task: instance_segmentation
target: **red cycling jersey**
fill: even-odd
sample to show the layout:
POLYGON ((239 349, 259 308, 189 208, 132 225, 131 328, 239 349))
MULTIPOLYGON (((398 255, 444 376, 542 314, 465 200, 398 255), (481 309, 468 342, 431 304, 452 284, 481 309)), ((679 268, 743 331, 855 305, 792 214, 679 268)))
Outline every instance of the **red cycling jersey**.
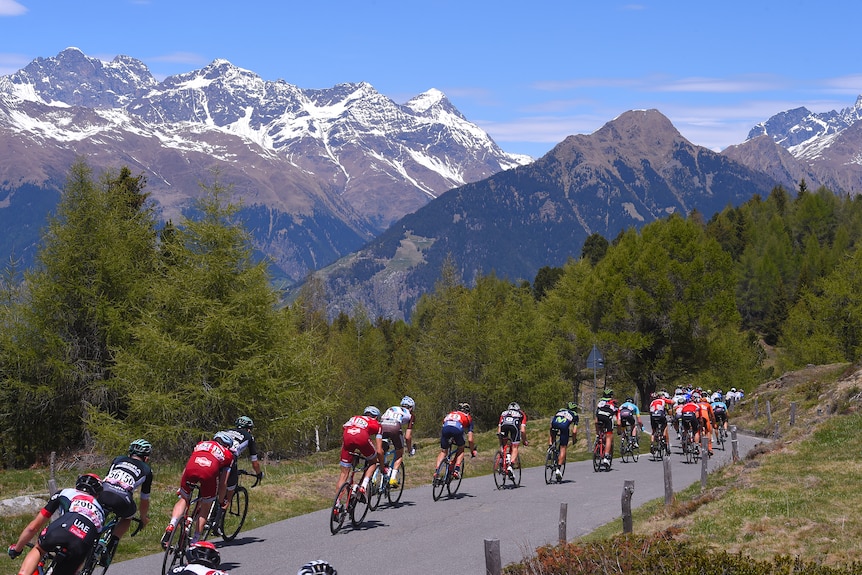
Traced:
POLYGON ((382 431, 380 424, 374 417, 362 415, 358 415, 350 418, 343 426, 343 444, 341 452, 341 464, 345 466, 352 465, 354 451, 358 451, 367 459, 373 457, 376 453, 376 449, 371 439, 373 435, 375 437, 380 435, 382 431))
POLYGON ((186 487, 195 484, 200 484, 200 496, 205 499, 213 498, 217 491, 217 482, 220 472, 225 469, 229 469, 232 464, 234 457, 233 453, 216 441, 210 440, 197 443, 186 465, 181 479, 179 493, 187 496, 190 490, 186 487))

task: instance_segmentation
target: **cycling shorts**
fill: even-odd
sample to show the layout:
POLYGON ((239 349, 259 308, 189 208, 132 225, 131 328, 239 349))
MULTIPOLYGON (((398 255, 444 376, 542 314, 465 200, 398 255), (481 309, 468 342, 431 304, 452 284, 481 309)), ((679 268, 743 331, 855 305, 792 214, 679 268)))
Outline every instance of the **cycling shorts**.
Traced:
POLYGON ((728 421, 727 414, 725 410, 721 409, 714 409, 714 415, 717 423, 723 423, 728 421))
POLYGON ((560 422, 555 419, 551 421, 550 433, 552 438, 555 438, 559 432, 560 445, 567 445, 569 441, 571 424, 564 421, 560 422))
POLYGON ((500 432, 509 437, 514 445, 521 443, 521 433, 520 426, 512 424, 503 423, 500 427, 500 432))
POLYGON ((44 551, 51 551, 63 548, 68 549, 66 558, 54 571, 54 575, 74 575, 77 570, 95 543, 98 536, 98 531, 94 524, 86 517, 77 513, 67 513, 49 524, 39 535, 38 544, 44 551))
POLYGON ((684 430, 690 429, 696 432, 698 431, 700 421, 695 412, 687 412, 682 414, 681 419, 682 425, 684 430))
POLYGON ((203 454, 193 458, 187 463, 181 478, 178 494, 184 498, 188 498, 194 485, 200 485, 200 497, 205 500, 211 500, 215 498, 217 494, 217 482, 222 469, 219 462, 213 458, 207 457, 203 454))
POLYGON ((107 483, 103 483, 103 492, 99 495, 98 500, 105 510, 112 510, 119 518, 130 518, 135 515, 137 508, 133 495, 131 492, 114 487, 107 483))
POLYGON ((366 460, 370 460, 376 456, 376 449, 372 441, 367 429, 356 427, 349 427, 344 429, 340 462, 342 466, 348 467, 352 466, 353 460, 353 452, 359 452, 366 460))
POLYGON ((596 418, 597 426, 607 432, 611 432, 614 427, 614 418, 603 413, 597 413, 596 418))
POLYGON ((441 433, 440 446, 442 450, 448 450, 450 442, 454 443, 461 448, 465 445, 465 439, 463 430, 455 426, 443 426, 441 433))
POLYGON ((382 438, 390 440, 390 441, 394 449, 398 450, 404 448, 404 437, 401 428, 401 424, 395 424, 391 425, 387 424, 382 424, 382 438))
POLYGON ((628 425, 633 428, 635 426, 636 422, 634 414, 630 412, 628 415, 621 415, 620 420, 622 428, 628 425))
POLYGON ((667 417, 663 414, 659 416, 657 415, 651 415, 650 420, 651 426, 653 430, 662 434, 667 425, 667 417))

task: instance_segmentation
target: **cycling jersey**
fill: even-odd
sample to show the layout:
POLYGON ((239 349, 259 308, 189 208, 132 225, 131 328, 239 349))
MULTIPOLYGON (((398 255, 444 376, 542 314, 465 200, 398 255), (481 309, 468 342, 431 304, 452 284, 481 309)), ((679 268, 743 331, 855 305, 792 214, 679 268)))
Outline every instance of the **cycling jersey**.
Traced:
POLYGON ((699 405, 693 402, 688 402, 682 406, 681 413, 681 420, 683 424, 683 429, 691 429, 696 432, 699 428, 699 412, 700 410, 699 405))
POLYGON ((253 462, 258 461, 258 454, 256 442, 250 430, 243 428, 232 428, 221 432, 225 433, 233 439, 233 445, 231 448, 234 458, 228 478, 227 483, 228 489, 234 490, 238 482, 238 463, 239 457, 247 448, 249 453, 249 459, 253 462))
POLYGON ((561 409, 551 418, 550 429, 550 434, 553 439, 559 432, 561 445, 566 445, 570 437, 570 431, 572 426, 577 426, 579 422, 579 418, 578 414, 571 410, 567 409, 561 409))
POLYGON ((462 448, 465 444, 464 432, 473 432, 473 421, 471 416, 460 411, 453 411, 446 415, 443 420, 440 443, 441 449, 448 449, 450 439, 457 445, 462 448))
POLYGON ((595 413, 597 422, 605 431, 609 432, 613 430, 614 422, 618 409, 614 399, 601 398, 597 404, 595 413))
POLYGON ((634 427, 636 423, 636 419, 640 417, 640 411, 636 404, 629 402, 624 402, 619 408, 619 416, 622 426, 629 425, 634 427))
POLYGON ((372 459, 377 453, 372 437, 381 437, 381 425, 373 416, 358 415, 350 418, 343 426, 343 443, 341 453, 341 465, 347 467, 352 466, 354 450, 360 452, 366 460, 372 459))
POLYGON ((187 564, 189 565, 175 567, 170 572, 171 575, 228 575, 227 572, 218 569, 214 569, 198 564, 187 564))
POLYGON ((59 510, 63 514, 43 529, 38 538, 38 544, 45 552, 63 548, 67 549, 67 558, 53 570, 56 575, 73 575, 93 546, 104 523, 105 512, 95 497, 87 493, 69 488, 55 493, 39 513, 45 518, 49 518, 59 510))
POLYGON ((103 490, 99 497, 99 501, 102 506, 115 512, 119 517, 129 518, 135 515, 137 508, 133 496, 134 490, 140 486, 141 490, 140 499, 149 499, 153 477, 152 471, 148 463, 143 460, 124 455, 120 455, 114 459, 107 473, 102 481, 103 490))
POLYGON ((712 407, 715 418, 717 422, 724 422, 728 420, 727 413, 727 406, 724 402, 718 401, 712 403, 712 407))
POLYGON ((410 410, 401 406, 394 406, 387 409, 383 414, 381 418, 382 437, 390 440, 395 449, 401 449, 404 445, 404 437, 402 433, 403 428, 409 429, 413 427, 413 415, 410 410))
POLYGON ((519 444, 521 440, 521 426, 525 425, 527 420, 526 414, 523 411, 511 409, 507 409, 501 413, 499 421, 499 428, 500 432, 505 434, 511 438, 513 444, 519 444))
POLYGON ((187 463, 182 476, 178 493, 182 496, 189 497, 191 485, 199 484, 201 498, 210 500, 216 496, 218 479, 222 470, 230 468, 235 458, 233 452, 216 441, 209 440, 198 443, 195 447, 187 463))

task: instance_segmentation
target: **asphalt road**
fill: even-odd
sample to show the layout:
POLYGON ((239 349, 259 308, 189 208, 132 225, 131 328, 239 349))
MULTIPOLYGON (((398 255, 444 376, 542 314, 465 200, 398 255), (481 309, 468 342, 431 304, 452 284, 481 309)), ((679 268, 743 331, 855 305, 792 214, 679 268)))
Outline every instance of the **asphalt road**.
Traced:
MULTIPOLYGON (((621 511, 622 492, 625 480, 634 480, 633 508, 664 495, 663 463, 651 461, 646 444, 638 462, 623 463, 617 457, 610 472, 593 472, 591 460, 568 464, 563 484, 545 485, 543 467, 524 469, 520 488, 497 490, 491 475, 472 477, 469 468, 457 496, 433 501, 430 485, 404 490, 400 506, 394 509, 383 503, 377 511, 369 513, 364 524, 356 530, 347 523, 337 535, 330 535, 327 509, 244 532, 231 544, 217 543, 221 550, 223 568, 235 575, 294 574, 305 561, 324 558, 336 567, 340 575, 428 575, 450 573, 485 574, 485 540, 498 540, 503 566, 532 554, 537 547, 558 541, 561 503, 567 503, 567 539, 577 538, 611 521, 618 521, 622 532, 621 511)), ((159 554, 111 565, 110 575, 160 575, 163 555, 159 554)), ((675 447, 671 459, 672 485, 677 492, 701 480, 701 464, 686 464, 675 447)), ((731 461, 730 440, 725 451, 716 449, 707 466, 711 471, 731 461)), ((763 440, 739 434, 737 443, 740 457, 763 440)), ((406 466, 408 487, 411 473, 431 474, 429 469, 411 468, 409 458, 406 466)), ((266 504, 252 492, 251 506, 266 504)))

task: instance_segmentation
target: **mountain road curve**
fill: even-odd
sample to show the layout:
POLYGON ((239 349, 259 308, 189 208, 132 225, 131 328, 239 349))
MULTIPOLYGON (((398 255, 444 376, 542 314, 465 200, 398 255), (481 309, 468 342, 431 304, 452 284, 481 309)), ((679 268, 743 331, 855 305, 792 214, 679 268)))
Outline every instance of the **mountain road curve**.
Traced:
MULTIPOLYGON (((643 442, 639 462, 624 463, 616 456, 611 471, 594 473, 591 461, 569 462, 562 484, 545 485, 543 467, 524 468, 520 488, 497 490, 492 475, 475 476, 479 471, 467 464, 467 473, 456 496, 433 501, 430 484, 409 489, 411 476, 431 474, 433 470, 411 466, 406 458, 407 485, 398 508, 382 503, 357 530, 347 522, 340 532, 331 536, 328 523, 329 508, 243 532, 231 544, 215 541, 222 554, 222 568, 234 575, 294 574, 305 562, 315 559, 328 560, 342 575, 417 575, 450 573, 485 574, 484 540, 498 540, 503 566, 532 555, 537 547, 558 542, 561 503, 567 503, 567 538, 571 540, 611 521, 621 521, 622 491, 626 480, 634 480, 633 508, 664 495, 663 464, 649 457, 648 442, 643 442)), ((687 464, 674 443, 670 469, 675 492, 701 481, 701 463, 687 464)), ((163 557, 162 553, 112 564, 110 575, 159 575, 163 557)), ((731 444, 728 438, 725 451, 716 448, 707 465, 710 472, 732 461, 731 444)), ((743 455, 765 439, 738 434, 738 454, 743 455)), ((251 507, 266 503, 251 492, 251 507)), ((533 443, 529 449, 544 448, 533 443)))

